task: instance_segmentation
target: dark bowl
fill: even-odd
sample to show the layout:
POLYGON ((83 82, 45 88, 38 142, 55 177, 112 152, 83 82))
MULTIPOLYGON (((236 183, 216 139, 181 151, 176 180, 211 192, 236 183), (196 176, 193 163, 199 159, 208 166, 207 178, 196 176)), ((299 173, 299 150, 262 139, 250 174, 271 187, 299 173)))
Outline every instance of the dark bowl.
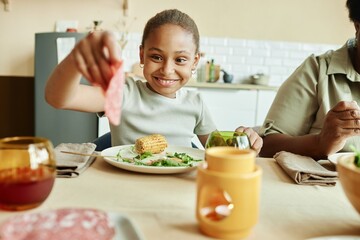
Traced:
POLYGON ((231 74, 225 74, 223 77, 223 81, 226 83, 231 83, 233 81, 233 77, 235 77, 231 74))

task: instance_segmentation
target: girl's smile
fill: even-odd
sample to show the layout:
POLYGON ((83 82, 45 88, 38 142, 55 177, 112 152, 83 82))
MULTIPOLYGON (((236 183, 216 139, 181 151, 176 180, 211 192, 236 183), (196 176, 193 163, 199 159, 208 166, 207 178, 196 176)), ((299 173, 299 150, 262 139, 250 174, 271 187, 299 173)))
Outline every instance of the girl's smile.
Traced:
POLYGON ((165 87, 169 87, 172 86, 178 82, 176 81, 180 81, 178 80, 166 80, 158 78, 154 78, 159 82, 159 84, 165 87))

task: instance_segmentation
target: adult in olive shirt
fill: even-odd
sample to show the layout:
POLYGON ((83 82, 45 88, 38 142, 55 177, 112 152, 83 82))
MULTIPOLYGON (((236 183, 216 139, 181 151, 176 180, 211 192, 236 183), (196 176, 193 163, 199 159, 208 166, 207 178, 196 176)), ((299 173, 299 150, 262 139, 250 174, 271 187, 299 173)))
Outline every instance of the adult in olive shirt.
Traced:
POLYGON ((347 0, 346 5, 349 12, 349 17, 355 28, 355 39, 348 40, 344 46, 335 51, 329 51, 319 56, 309 56, 283 84, 280 88, 266 118, 260 133, 264 138, 264 143, 260 156, 272 157, 276 152, 285 151, 320 159, 339 151, 352 151, 349 147, 352 143, 359 151, 360 149, 360 97, 360 0, 347 0))

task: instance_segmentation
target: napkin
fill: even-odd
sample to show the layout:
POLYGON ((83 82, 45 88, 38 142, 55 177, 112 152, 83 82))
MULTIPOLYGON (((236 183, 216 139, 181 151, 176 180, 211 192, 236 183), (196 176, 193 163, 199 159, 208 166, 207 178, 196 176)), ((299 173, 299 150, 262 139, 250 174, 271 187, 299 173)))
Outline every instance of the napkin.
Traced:
POLYGON ((313 159, 311 157, 303 156, 283 151, 282 151, 275 154, 274 157, 277 162, 284 170, 297 184, 307 185, 336 186, 336 181, 338 178, 338 173, 335 171, 331 171, 325 168, 313 159))
POLYGON ((79 153, 88 154, 93 154, 96 147, 96 145, 92 143, 62 143, 57 145, 54 150, 55 154, 57 174, 57 177, 70 178, 79 176, 83 172, 89 167, 96 157, 90 156, 92 157, 71 154, 65 153, 60 152, 63 151, 79 153))

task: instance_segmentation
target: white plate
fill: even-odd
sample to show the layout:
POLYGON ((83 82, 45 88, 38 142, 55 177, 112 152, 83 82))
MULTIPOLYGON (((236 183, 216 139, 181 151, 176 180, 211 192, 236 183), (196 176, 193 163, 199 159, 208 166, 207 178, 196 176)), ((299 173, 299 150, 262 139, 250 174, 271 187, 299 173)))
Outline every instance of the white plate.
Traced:
MULTIPOLYGON (((105 156, 102 158, 108 163, 119 168, 131 171, 144 173, 161 174, 165 174, 182 173, 194 170, 200 162, 195 162, 193 167, 163 167, 151 166, 135 165, 127 162, 119 161, 114 158, 106 157, 107 156, 116 156, 119 151, 123 151, 120 155, 127 157, 133 157, 137 156, 130 150, 133 145, 123 145, 121 146, 117 146, 105 149, 101 152, 101 156, 105 156)), ((187 154, 195 159, 200 159, 204 160, 204 150, 194 148, 178 146, 169 146, 163 151, 172 154, 176 152, 181 153, 185 153, 187 154)))
POLYGON ((115 231, 115 235, 114 240, 141 240, 145 238, 143 236, 132 221, 126 216, 121 214, 109 212, 108 214, 110 218, 114 225, 115 231))
POLYGON ((328 160, 334 164, 336 165, 338 161, 339 158, 340 160, 340 157, 345 156, 353 156, 354 154, 354 152, 343 152, 339 153, 336 153, 328 156, 328 160))

